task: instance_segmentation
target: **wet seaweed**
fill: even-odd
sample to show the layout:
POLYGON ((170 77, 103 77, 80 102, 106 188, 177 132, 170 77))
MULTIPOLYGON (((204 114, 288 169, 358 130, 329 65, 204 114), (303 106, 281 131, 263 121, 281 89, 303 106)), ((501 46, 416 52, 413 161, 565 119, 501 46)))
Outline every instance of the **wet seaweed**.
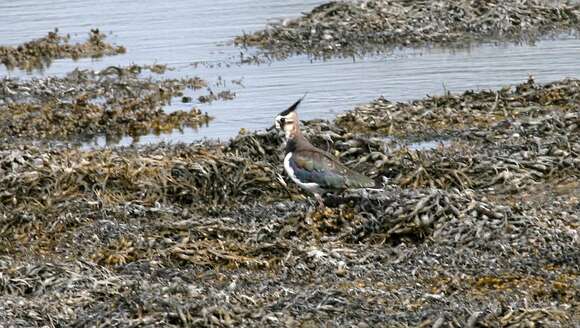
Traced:
POLYGON ((337 145, 342 152, 342 157, 356 162, 360 166, 370 165, 372 175, 389 177, 397 184, 404 187, 431 187, 487 190, 487 192, 516 193, 532 185, 568 177, 578 178, 579 166, 580 134, 577 98, 578 91, 578 80, 566 80, 539 86, 532 79, 513 88, 505 88, 499 91, 469 91, 459 95, 447 94, 409 103, 392 103, 382 98, 376 101, 339 116, 336 121, 346 135, 353 132, 409 138, 443 137, 452 139, 449 145, 427 151, 416 151, 405 148, 393 149, 387 147, 385 139, 377 138, 357 141, 356 147, 346 145, 347 141, 340 141, 337 145))
MULTIPOLYGON (((580 80, 570 79, 538 86, 531 75, 527 82, 514 86, 508 86, 496 91, 492 90, 475 91, 471 90, 457 95, 449 93, 441 96, 431 96, 426 99, 405 103, 395 103, 381 97, 370 103, 338 116, 335 122, 341 127, 353 132, 375 132, 385 135, 408 138, 422 135, 427 137, 441 135, 449 135, 454 131, 465 129, 475 130, 505 124, 510 124, 509 120, 518 119, 524 125, 538 124, 533 120, 554 113, 569 113, 573 116, 579 104, 577 96, 580 89, 580 80)), ((480 132, 474 131, 475 137, 480 132)))
POLYGON ((494 41, 511 42, 532 42, 542 36, 578 29, 580 11, 576 5, 559 1, 528 0, 524 1, 457 1, 453 0, 437 1, 372 1, 332 1, 318 6, 299 18, 269 24, 266 29, 236 37, 235 43, 242 46, 256 46, 262 49, 271 57, 286 57, 293 54, 308 54, 316 57, 343 56, 347 57, 368 53, 388 51, 398 47, 438 46, 465 47, 476 42, 494 41))
POLYGON ((449 138, 449 142, 435 149, 413 150, 367 125, 396 119, 391 105, 369 111, 355 109, 334 121, 304 121, 304 133, 314 144, 335 154, 349 166, 374 177, 382 188, 355 190, 326 197, 326 209, 318 209, 282 173, 283 136, 275 130, 242 133, 227 143, 166 144, 86 150, 0 141, 0 322, 13 326, 243 326, 298 327, 302 326, 489 327, 531 326, 573 327, 580 315, 579 290, 580 203, 577 81, 565 80, 542 85, 530 81, 503 91, 483 91, 429 98, 400 106, 423 108, 439 103, 429 110, 436 119, 417 109, 406 116, 414 124, 396 124, 399 137, 412 137, 424 126, 450 120, 438 133, 449 138), (488 121, 473 118, 505 110, 512 114, 488 121), (451 113, 464 124, 454 124, 451 113), (343 120, 349 116, 361 124, 343 120))
POLYGON ((58 31, 49 32, 47 36, 15 46, 0 46, 0 62, 9 69, 18 68, 30 71, 37 69, 43 69, 49 67, 52 61, 56 59, 69 58, 76 60, 80 58, 89 57, 95 58, 105 56, 124 54, 126 51, 125 47, 112 45, 105 41, 106 36, 97 29, 94 29, 90 31, 88 40, 82 43, 70 44, 70 35, 60 35, 58 31))
POLYGON ((166 112, 163 108, 174 99, 188 90, 198 90, 207 86, 206 82, 197 77, 187 79, 156 79, 141 77, 141 72, 146 69, 159 71, 157 66, 148 67, 132 66, 126 68, 111 66, 100 71, 76 70, 61 78, 47 78, 22 80, 5 78, 0 81, 0 106, 1 128, 0 137, 32 139, 54 139, 65 140, 84 139, 104 134, 119 137, 126 135, 137 137, 151 133, 157 134, 187 127, 197 127, 208 123, 212 119, 207 114, 194 107, 187 111, 166 112))

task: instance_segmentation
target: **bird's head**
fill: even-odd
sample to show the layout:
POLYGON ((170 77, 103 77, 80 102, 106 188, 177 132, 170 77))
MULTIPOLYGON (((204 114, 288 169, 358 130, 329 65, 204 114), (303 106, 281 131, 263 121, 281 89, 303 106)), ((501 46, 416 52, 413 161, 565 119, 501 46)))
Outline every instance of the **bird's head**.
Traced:
POLYGON ((303 97, 297 101, 287 109, 282 112, 276 117, 275 121, 275 125, 277 129, 283 129, 285 132, 287 138, 290 138, 296 131, 298 124, 299 124, 298 115, 296 111, 297 107, 304 98, 303 97))

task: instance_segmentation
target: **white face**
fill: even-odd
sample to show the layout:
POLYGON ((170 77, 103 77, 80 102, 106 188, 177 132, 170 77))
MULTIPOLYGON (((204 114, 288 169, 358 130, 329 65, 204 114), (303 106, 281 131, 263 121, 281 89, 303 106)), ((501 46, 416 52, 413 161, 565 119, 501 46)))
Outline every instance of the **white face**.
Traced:
POLYGON ((294 112, 292 112, 285 116, 280 116, 282 115, 277 116, 275 120, 276 128, 284 130, 287 138, 289 138, 294 129, 294 125, 297 120, 297 114, 294 112))
POLYGON ((283 121, 284 117, 279 115, 275 119, 275 127, 278 129, 282 129, 283 121))

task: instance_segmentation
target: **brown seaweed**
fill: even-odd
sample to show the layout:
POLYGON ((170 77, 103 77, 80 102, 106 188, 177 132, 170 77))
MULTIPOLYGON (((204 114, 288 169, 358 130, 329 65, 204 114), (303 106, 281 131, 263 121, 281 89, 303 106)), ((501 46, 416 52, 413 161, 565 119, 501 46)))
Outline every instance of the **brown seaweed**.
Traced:
POLYGON ((281 163, 283 136, 276 131, 244 132, 227 143, 207 142, 91 150, 0 142, 0 322, 13 326, 182 326, 247 327, 258 326, 295 327, 321 326, 465 327, 574 326, 579 316, 580 266, 579 166, 578 91, 576 80, 564 80, 542 85, 529 81, 509 89, 433 97, 405 104, 378 106, 370 111, 355 109, 334 121, 306 121, 303 130, 313 143, 338 155, 346 164, 375 177, 381 188, 357 190, 327 196, 325 209, 317 209, 283 174, 281 163), (424 127, 448 120, 436 135, 449 137, 449 142, 435 149, 413 150, 373 128, 371 124, 388 124, 391 119, 400 138, 413 137, 424 127), (410 109, 405 117, 414 124, 399 124, 392 110, 398 106, 410 109), (479 120, 505 111, 510 114, 491 120, 479 120))
POLYGON ((88 138, 103 134, 114 136, 129 135, 135 137, 150 133, 162 133, 185 127, 197 127, 208 123, 211 119, 207 114, 194 107, 187 111, 165 112, 163 107, 187 90, 197 90, 207 86, 206 82, 198 77, 181 79, 158 79, 144 78, 139 74, 145 69, 159 72, 159 66, 146 67, 132 66, 126 68, 111 66, 100 71, 76 70, 61 78, 50 77, 39 79, 22 80, 5 78, 0 81, 0 106, 1 128, 0 137, 71 140, 88 138))
POLYGON ((498 41, 532 42, 539 37, 560 32, 578 29, 580 13, 577 6, 570 3, 538 0, 482 1, 463 1, 451 0, 429 1, 406 1, 366 0, 364 1, 331 1, 318 6, 301 17, 269 24, 266 29, 236 37, 234 43, 244 46, 257 46, 272 57, 286 57, 290 55, 306 53, 317 57, 346 56, 384 51, 400 47, 438 46, 465 47, 475 42, 498 41))
POLYGON ((53 32, 49 32, 47 36, 36 40, 30 41, 14 47, 8 46, 0 46, 0 63, 4 64, 7 68, 11 69, 16 67, 30 71, 34 69, 42 69, 48 67, 52 61, 56 59, 67 58, 77 59, 87 57, 97 58, 98 57, 122 54, 127 50, 122 46, 115 46, 105 42, 106 36, 97 29, 94 29, 90 31, 88 40, 83 43, 71 44, 69 35, 64 36, 59 34, 57 29, 53 32))

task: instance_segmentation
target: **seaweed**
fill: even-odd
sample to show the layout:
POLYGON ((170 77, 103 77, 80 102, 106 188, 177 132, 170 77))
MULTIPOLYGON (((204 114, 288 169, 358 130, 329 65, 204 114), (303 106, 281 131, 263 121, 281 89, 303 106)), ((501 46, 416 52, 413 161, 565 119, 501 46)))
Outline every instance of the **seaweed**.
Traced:
POLYGON ((86 57, 98 58, 98 57, 124 54, 126 51, 125 47, 112 45, 105 41, 106 36, 97 29, 91 29, 88 40, 83 43, 79 43, 73 44, 69 43, 70 39, 70 35, 60 35, 58 29, 48 33, 45 37, 15 46, 0 46, 0 63, 4 64, 8 69, 18 68, 30 71, 37 69, 43 69, 49 67, 52 61, 56 59, 71 58, 75 60, 86 57))
POLYGON ((334 153, 349 166, 374 177, 381 188, 351 190, 326 197, 327 208, 318 208, 282 174, 283 134, 274 130, 242 133, 226 143, 206 141, 189 144, 165 144, 85 150, 67 146, 36 145, 0 140, 0 323, 12 326, 199 326, 232 327, 270 326, 281 327, 324 326, 463 327, 574 326, 579 316, 580 229, 579 176, 578 82, 570 79, 541 85, 531 80, 504 90, 451 94, 395 105, 383 100, 356 108, 332 121, 304 121, 304 134, 315 144, 334 153), (406 138, 428 138, 425 127, 435 125, 436 136, 449 141, 434 149, 414 150, 405 145, 406 138), (372 124, 392 124, 397 138, 372 124))
POLYGON ((429 47, 438 46, 456 48, 464 48, 478 42, 533 42, 539 38, 564 32, 577 31, 579 20, 578 7, 572 3, 536 0, 484 1, 471 0, 407 1, 366 0, 364 1, 331 1, 318 6, 301 17, 270 24, 263 30, 236 37, 234 41, 237 45, 246 47, 253 46, 258 47, 269 58, 283 58, 296 54, 306 54, 316 57, 327 58, 333 56, 349 57, 380 52, 387 52, 400 47, 429 47))

